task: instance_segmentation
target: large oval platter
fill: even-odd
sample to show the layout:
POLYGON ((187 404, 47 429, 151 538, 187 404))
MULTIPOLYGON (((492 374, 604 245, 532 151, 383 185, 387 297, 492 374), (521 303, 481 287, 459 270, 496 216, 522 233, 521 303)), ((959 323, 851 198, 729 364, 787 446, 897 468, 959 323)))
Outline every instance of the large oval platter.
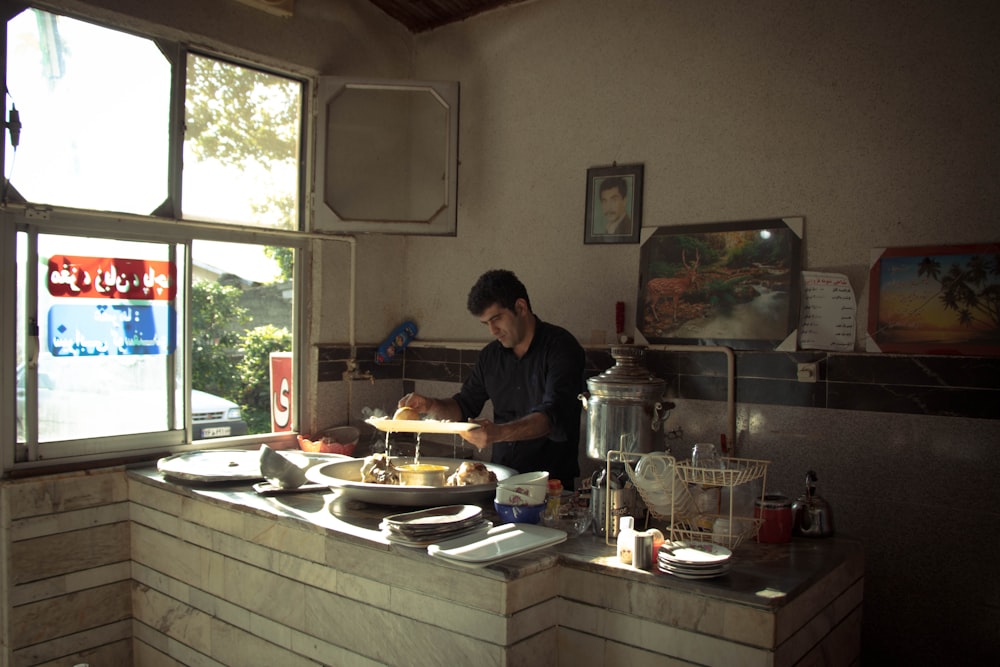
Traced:
MULTIPOLYGON (((197 450, 178 454, 158 459, 157 469, 166 476, 185 481, 210 483, 217 482, 256 481, 264 478, 260 470, 260 450, 226 449, 214 449, 210 450, 197 450)), ((306 452, 288 449, 290 450, 275 450, 303 469, 337 461, 354 460, 344 455, 306 452)))
MULTIPOLYGON (((360 482, 363 458, 334 462, 312 468, 305 473, 310 481, 341 491, 344 497, 374 504, 423 507, 490 501, 496 494, 496 483, 476 485, 445 487, 387 485, 360 482)), ((420 457, 420 463, 447 466, 446 476, 451 474, 463 463, 462 459, 420 457)), ((496 475, 499 481, 518 473, 514 469, 484 461, 485 466, 496 475)), ((413 463, 413 457, 392 457, 393 464, 398 466, 413 463)))

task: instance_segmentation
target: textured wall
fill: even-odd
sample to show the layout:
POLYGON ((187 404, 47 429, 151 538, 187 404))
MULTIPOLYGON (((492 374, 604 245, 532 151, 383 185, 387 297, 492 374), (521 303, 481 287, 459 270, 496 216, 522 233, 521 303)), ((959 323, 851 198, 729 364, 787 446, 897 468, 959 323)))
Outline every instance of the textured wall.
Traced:
POLYGON ((794 216, 805 217, 804 267, 846 272, 860 298, 860 322, 865 321, 869 256, 872 247, 995 241, 1000 192, 994 159, 1000 149, 1000 128, 995 119, 1000 90, 997 12, 989 0, 945 4, 929 0, 908 3, 903 12, 895 2, 800 2, 796 0, 685 2, 662 0, 541 0, 514 6, 416 36, 417 77, 460 80, 462 86, 458 238, 407 240, 405 303, 428 339, 481 340, 485 332, 464 310, 464 295, 482 270, 500 265, 515 270, 528 286, 536 312, 588 341, 594 328, 614 334, 614 301, 626 301, 629 321, 634 317, 640 245, 583 245, 586 168, 636 162, 645 164, 644 227, 794 216))

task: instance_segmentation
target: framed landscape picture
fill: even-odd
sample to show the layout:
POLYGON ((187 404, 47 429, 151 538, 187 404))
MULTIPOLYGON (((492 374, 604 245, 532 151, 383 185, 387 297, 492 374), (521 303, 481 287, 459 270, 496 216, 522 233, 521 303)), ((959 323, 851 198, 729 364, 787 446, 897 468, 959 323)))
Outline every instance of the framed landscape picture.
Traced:
POLYGON ((867 351, 927 354, 1000 355, 1000 243, 930 246, 873 249, 869 273, 869 297, 867 351))
POLYGON ((803 218, 781 218, 765 220, 728 222, 678 227, 661 227, 644 240, 640 252, 640 270, 636 317, 636 329, 651 343, 723 345, 738 349, 794 349, 799 312, 803 218))

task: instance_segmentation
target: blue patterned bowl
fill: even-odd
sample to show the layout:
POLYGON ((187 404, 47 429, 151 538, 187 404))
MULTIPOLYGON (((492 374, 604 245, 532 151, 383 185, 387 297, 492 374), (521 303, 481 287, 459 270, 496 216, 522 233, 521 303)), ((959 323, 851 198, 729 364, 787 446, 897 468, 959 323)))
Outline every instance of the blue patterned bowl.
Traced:
POLYGON ((538 524, 540 520, 545 507, 544 503, 537 505, 510 505, 502 504, 494 500, 494 507, 502 523, 517 523, 538 524))

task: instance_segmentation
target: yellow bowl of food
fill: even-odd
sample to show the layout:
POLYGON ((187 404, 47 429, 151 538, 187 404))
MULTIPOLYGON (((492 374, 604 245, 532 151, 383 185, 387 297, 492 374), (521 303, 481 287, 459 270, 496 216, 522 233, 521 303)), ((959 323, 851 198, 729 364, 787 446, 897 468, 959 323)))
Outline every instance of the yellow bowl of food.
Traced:
POLYGON ((446 478, 448 467, 443 465, 429 464, 405 464, 405 465, 396 466, 400 476, 400 485, 405 486, 426 486, 441 487, 445 486, 446 478))

